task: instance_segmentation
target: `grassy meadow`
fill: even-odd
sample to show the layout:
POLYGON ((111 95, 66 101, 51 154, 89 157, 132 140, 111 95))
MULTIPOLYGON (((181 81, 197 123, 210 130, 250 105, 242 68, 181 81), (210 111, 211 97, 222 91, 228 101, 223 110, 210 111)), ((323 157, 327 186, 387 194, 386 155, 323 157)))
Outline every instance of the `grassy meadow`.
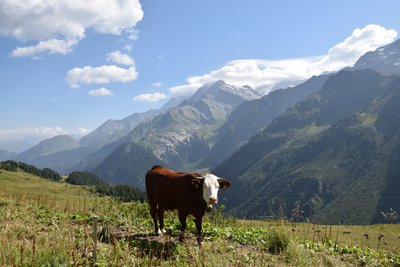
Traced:
POLYGON ((253 221, 222 217, 221 209, 216 209, 204 218, 203 229, 206 241, 202 247, 197 246, 194 223, 188 220, 187 240, 181 244, 178 240, 180 225, 174 213, 167 213, 166 224, 167 234, 162 237, 157 237, 152 234, 153 228, 147 204, 138 202, 123 203, 108 197, 95 196, 87 187, 74 186, 61 182, 53 182, 22 172, 12 172, 0 170, 0 266, 205 266, 400 266, 400 225, 389 224, 364 226, 346 226, 342 225, 330 226, 307 223, 292 223, 284 220, 276 221, 253 221), (94 220, 98 220, 95 239, 93 237, 94 220))

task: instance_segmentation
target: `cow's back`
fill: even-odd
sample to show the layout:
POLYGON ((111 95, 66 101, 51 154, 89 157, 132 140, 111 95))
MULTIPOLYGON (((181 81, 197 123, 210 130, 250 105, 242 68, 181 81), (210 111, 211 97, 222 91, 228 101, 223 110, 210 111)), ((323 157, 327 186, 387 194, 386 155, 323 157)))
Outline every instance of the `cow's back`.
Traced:
POLYGON ((196 177, 193 173, 186 173, 176 172, 161 166, 156 166, 146 173, 146 189, 149 202, 152 202, 163 209, 170 210, 176 209, 181 210, 186 210, 191 213, 193 209, 195 209, 203 202, 199 201, 202 191, 193 187, 192 183, 192 179, 196 177))

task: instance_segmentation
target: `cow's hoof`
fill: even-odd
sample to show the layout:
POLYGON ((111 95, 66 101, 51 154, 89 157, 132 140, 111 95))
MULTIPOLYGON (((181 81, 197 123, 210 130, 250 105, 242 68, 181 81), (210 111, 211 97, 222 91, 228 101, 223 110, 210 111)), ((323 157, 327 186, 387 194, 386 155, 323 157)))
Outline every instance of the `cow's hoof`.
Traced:
POLYGON ((212 210, 212 206, 207 206, 206 210, 207 212, 211 212, 212 210))
POLYGON ((185 241, 185 237, 182 235, 180 236, 179 237, 179 242, 184 242, 185 241))
POLYGON ((166 232, 166 230, 164 229, 158 229, 157 234, 159 236, 163 236, 166 232))
POLYGON ((197 237, 197 240, 199 247, 202 247, 204 243, 204 239, 201 235, 201 237, 197 237))

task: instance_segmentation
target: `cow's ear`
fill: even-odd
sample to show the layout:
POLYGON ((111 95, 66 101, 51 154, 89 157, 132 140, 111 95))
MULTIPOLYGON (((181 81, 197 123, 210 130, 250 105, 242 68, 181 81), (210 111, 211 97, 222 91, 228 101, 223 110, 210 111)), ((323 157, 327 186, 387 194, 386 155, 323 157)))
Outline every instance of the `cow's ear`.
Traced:
POLYGON ((192 180, 192 184, 195 188, 199 188, 203 186, 204 179, 199 177, 200 178, 193 178, 192 180))
POLYGON ((224 189, 229 187, 231 184, 228 180, 220 178, 219 180, 218 178, 218 181, 220 188, 224 189))

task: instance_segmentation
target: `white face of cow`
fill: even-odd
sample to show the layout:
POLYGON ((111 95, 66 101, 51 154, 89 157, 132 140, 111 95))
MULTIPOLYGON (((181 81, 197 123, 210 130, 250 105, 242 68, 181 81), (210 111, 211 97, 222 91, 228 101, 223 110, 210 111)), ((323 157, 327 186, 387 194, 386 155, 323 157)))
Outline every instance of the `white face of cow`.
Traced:
POLYGON ((220 187, 218 180, 219 178, 216 176, 212 174, 207 174, 203 176, 204 180, 203 185, 203 197, 208 206, 211 206, 217 204, 218 200, 218 191, 220 187))

